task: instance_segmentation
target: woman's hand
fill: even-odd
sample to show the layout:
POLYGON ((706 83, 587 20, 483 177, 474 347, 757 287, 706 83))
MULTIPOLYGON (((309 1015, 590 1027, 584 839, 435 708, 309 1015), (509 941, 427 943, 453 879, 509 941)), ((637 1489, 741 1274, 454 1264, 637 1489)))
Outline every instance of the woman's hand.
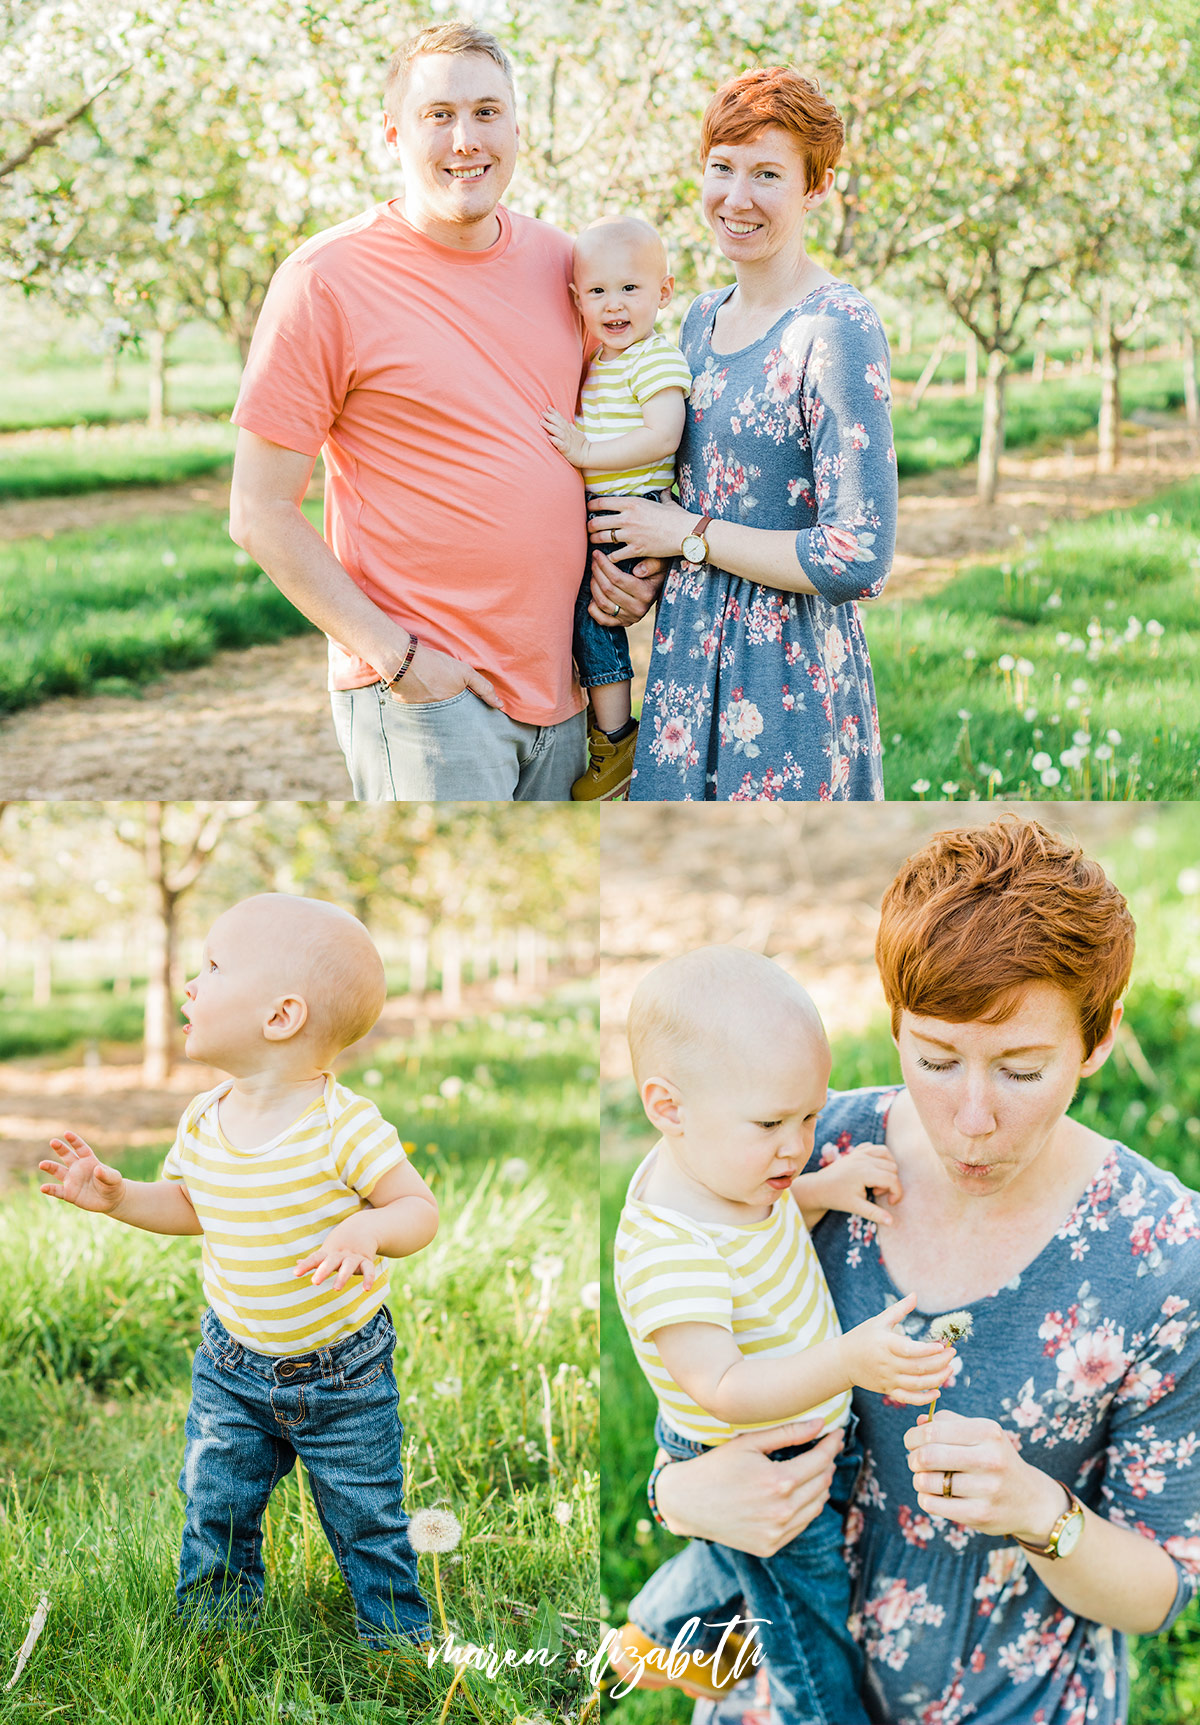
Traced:
POLYGON ((592 564, 591 599, 588 609, 594 620, 606 627, 628 626, 640 620, 652 607, 663 584, 668 564, 660 559, 648 558, 635 567, 644 573, 622 570, 609 557, 594 550, 592 564))
POLYGON ((683 1537, 705 1538, 761 1558, 770 1557, 799 1535, 819 1513, 826 1502, 843 1436, 841 1430, 830 1433, 811 1449, 787 1461, 772 1462, 768 1453, 812 1440, 821 1427, 818 1420, 797 1421, 738 1436, 693 1459, 669 1465, 659 1474, 655 1493, 658 1506, 671 1531, 683 1537))
POLYGON ((931 1419, 926 1414, 904 1435, 919 1505, 930 1517, 948 1519, 993 1536, 1016 1535, 1033 1543, 1044 1542, 1066 1505, 1063 1485, 1021 1459, 1014 1438, 992 1419, 967 1417, 942 1409, 931 1419), (943 1495, 947 1472, 952 1474, 950 1497, 943 1495))
POLYGON ((661 502, 645 497, 620 497, 598 496, 589 499, 589 535, 592 543, 619 558, 638 556, 672 557, 679 554, 683 539, 701 517, 686 511, 674 502, 661 502))

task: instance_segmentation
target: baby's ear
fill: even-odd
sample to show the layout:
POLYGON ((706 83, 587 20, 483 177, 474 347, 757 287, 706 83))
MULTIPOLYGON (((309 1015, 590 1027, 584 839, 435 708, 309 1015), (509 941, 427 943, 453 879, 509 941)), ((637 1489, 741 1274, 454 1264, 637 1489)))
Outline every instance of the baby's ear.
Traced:
POLYGON ((669 274, 663 278, 660 289, 660 299, 659 304, 660 308, 665 307, 670 301, 673 296, 674 286, 674 276, 669 274))
POLYGON ((658 1077, 650 1077, 641 1084, 640 1091, 644 1109, 649 1120, 658 1130, 666 1135, 677 1134, 681 1129, 679 1094, 669 1082, 658 1077))
POLYGON ((308 1021, 308 1007, 303 998, 296 996, 286 996, 277 1000, 263 1028, 264 1038, 273 1041, 286 1041, 298 1034, 308 1021))

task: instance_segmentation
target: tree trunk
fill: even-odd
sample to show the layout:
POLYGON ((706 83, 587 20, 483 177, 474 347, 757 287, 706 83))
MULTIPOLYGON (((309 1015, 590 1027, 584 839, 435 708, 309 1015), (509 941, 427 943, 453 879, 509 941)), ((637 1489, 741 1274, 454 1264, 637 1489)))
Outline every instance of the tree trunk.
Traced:
POLYGON ((457 1013, 462 1009, 462 944, 459 929, 449 926, 443 929, 441 939, 441 989, 443 1004, 447 1011, 457 1013))
POLYGON ((965 371, 964 392, 967 397, 974 397, 978 390, 978 367, 979 351, 977 338, 969 333, 965 353, 965 371))
POLYGON ((118 393, 120 386, 120 350, 116 348, 108 348, 104 356, 104 377, 106 390, 111 394, 118 393))
POLYGON ((1004 448, 1004 426, 1007 355, 999 349, 993 349, 988 356, 984 394, 981 439, 977 475, 977 495, 980 501, 989 505, 995 501, 998 484, 999 460, 1004 448))
POLYGON ((938 339, 909 399, 908 406, 914 412, 918 410, 925 394, 933 380, 940 364, 953 342, 953 336, 944 332, 938 339))
POLYGON ((1031 381, 1036 386, 1042 384, 1045 378, 1047 355, 1047 342, 1044 334, 1040 333, 1035 340, 1035 347, 1033 364, 1031 372, 1031 381))
POLYGON ((167 865, 162 828, 162 803, 148 801, 145 805, 145 857, 148 885, 148 906, 151 930, 148 953, 143 1052, 143 1073, 146 1084, 165 1084, 170 1072, 174 1026, 172 988, 176 927, 176 895, 169 888, 166 877, 167 865))
POLYGON ((1099 324, 1099 344, 1101 389, 1098 428, 1097 473, 1107 474, 1115 471, 1119 461, 1119 431, 1121 415, 1120 392, 1120 368, 1122 344, 1115 327, 1107 290, 1101 292, 1099 324))
POLYGON ((150 361, 150 372, 148 394, 148 425, 151 430, 162 431, 166 412, 166 333, 159 329, 152 329, 147 335, 147 345, 150 361))
POLYGON ((1200 400, 1198 400, 1195 343, 1194 334, 1190 322, 1185 322, 1183 332, 1183 376, 1186 416, 1188 427, 1195 432, 1200 425, 1200 400))

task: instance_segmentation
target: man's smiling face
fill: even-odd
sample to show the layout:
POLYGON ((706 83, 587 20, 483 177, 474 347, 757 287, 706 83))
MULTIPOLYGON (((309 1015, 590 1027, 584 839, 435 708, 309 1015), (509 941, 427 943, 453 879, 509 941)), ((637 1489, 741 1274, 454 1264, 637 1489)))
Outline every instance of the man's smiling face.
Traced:
POLYGON ((513 91, 502 69, 485 53, 421 55, 410 65, 397 116, 385 114, 385 143, 401 164, 405 182, 405 215, 414 227, 445 244, 468 249, 484 249, 499 237, 493 214, 511 179, 515 167, 518 135, 513 91))

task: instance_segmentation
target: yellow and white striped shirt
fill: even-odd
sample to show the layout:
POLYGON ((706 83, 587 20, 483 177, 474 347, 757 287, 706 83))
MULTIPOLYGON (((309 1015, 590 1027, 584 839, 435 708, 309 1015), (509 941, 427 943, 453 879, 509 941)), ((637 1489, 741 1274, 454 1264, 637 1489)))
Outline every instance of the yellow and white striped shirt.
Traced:
MULTIPOLYGON (((680 388, 686 398, 693 384, 690 369, 681 351, 662 335, 655 332, 609 359, 598 355, 591 361, 581 393, 581 409, 576 421, 590 440, 605 441, 643 427, 642 405, 666 388, 680 388)), ((583 470, 588 491, 597 495, 643 494, 673 485, 676 461, 673 453, 658 462, 617 473, 595 473, 583 470)))
POLYGON ((218 1106, 232 1079, 193 1100, 183 1114, 162 1178, 182 1181, 204 1230, 202 1273, 206 1296, 225 1328, 251 1351, 276 1357, 303 1354, 359 1331, 388 1299, 388 1260, 376 1259, 376 1278, 368 1292, 357 1275, 337 1294, 332 1275, 315 1288, 309 1277, 295 1278, 293 1270, 336 1225, 361 1211, 380 1177, 407 1159, 394 1127, 383 1119, 375 1105, 327 1076, 324 1092, 299 1118, 267 1144, 244 1150, 231 1145, 220 1128, 218 1106))
MULTIPOLYGON (((656 1396, 664 1421, 683 1437, 712 1446, 724 1442, 742 1430, 760 1429, 777 1421, 738 1426, 720 1420, 693 1401, 671 1377, 650 1337, 660 1328, 683 1323, 711 1323, 731 1332, 743 1356, 792 1356, 841 1332, 830 1292, 797 1204, 788 1195, 774 1204, 765 1220, 747 1226, 700 1222, 680 1212, 643 1201, 640 1195, 657 1152, 652 1150, 630 1181, 615 1243, 614 1276, 619 1304, 636 1356, 656 1396)), ((822 1417, 825 1432, 841 1426, 848 1418, 851 1396, 844 1391, 807 1410, 796 1408, 794 1417, 822 1417)))

